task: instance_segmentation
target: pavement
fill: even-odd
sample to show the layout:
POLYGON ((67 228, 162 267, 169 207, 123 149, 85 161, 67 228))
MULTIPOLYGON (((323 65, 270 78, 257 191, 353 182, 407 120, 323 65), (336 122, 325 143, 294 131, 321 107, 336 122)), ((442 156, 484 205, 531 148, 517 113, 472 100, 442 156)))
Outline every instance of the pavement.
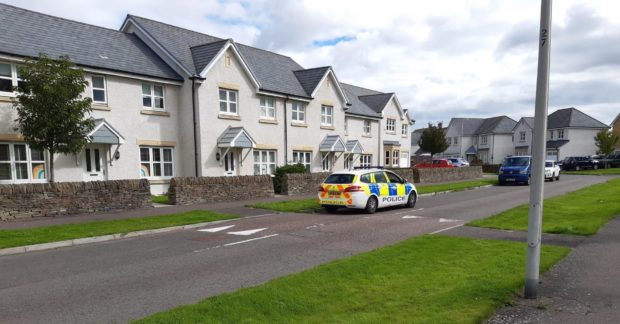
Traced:
MULTIPOLYGON (((0 257, 0 323, 56 323, 125 322, 183 304, 195 303, 204 298, 250 286, 254 286, 284 275, 305 270, 324 263, 398 242, 411 237, 432 233, 448 233, 459 230, 468 221, 489 216, 527 202, 530 188, 523 186, 502 187, 492 187, 421 198, 414 209, 390 208, 369 216, 357 211, 346 211, 336 214, 309 214, 277 213, 243 207, 244 202, 211 204, 206 209, 228 212, 236 209, 247 217, 205 227, 84 245, 0 257)), ((560 182, 547 183, 544 196, 549 197, 572 191, 589 185, 606 181, 607 177, 585 176, 564 176, 560 182)), ((148 209, 149 211, 172 210, 176 207, 148 209)), ((187 206, 187 210, 200 209, 196 206, 187 206)))

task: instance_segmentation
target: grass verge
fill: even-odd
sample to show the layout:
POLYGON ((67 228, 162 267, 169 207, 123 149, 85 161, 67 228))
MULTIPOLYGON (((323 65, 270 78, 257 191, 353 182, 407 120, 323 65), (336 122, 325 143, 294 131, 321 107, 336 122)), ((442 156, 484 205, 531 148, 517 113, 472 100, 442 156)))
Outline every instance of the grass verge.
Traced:
MULTIPOLYGON (((287 200, 288 201, 258 203, 247 206, 250 207, 272 210, 282 212, 310 212, 315 209, 320 207, 316 198, 307 198, 309 199, 287 200)), ((431 185, 416 185, 419 194, 423 194, 446 191, 459 191, 487 185, 497 185, 497 179, 484 178, 475 180, 449 183, 445 184, 431 185)))
MULTIPOLYGON (((548 233, 580 235, 593 235, 606 223, 612 218, 620 213, 620 179, 612 179, 604 183, 597 184, 553 198, 545 199, 543 214, 543 232, 548 233)), ((466 224, 469 226, 484 227, 500 229, 526 231, 528 226, 528 205, 524 204, 485 219, 476 220, 466 224)))
POLYGON ((560 172, 563 174, 582 175, 620 175, 620 168, 609 168, 607 169, 590 170, 570 171, 564 171, 560 172))
POLYGON ((153 203, 166 204, 170 204, 169 199, 170 198, 166 195, 153 195, 152 197, 151 195, 152 201, 153 203))
MULTIPOLYGON (((256 287, 241 289, 235 292, 212 297, 193 305, 183 306, 142 319, 136 323, 366 323, 471 323, 480 322, 492 315, 496 308, 510 302, 523 284, 526 245, 520 243, 440 236, 423 236, 404 241, 394 245, 333 262, 296 274, 286 276, 256 287)), ((541 271, 545 271, 568 254, 570 250, 564 247, 542 246, 541 271)))
POLYGON ((51 226, 24 229, 4 230, 0 230, 0 248, 5 248, 52 242, 89 237, 120 233, 126 233, 136 231, 184 225, 228 219, 237 218, 235 215, 225 214, 201 210, 197 210, 183 213, 155 216, 104 221, 97 221, 85 223, 57 225, 51 226))

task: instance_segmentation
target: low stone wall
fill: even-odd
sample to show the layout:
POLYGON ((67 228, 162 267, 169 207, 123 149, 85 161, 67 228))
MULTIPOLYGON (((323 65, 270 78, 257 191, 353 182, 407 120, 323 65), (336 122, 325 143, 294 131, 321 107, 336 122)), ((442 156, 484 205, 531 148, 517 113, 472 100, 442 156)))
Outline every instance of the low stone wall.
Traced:
POLYGON ((330 172, 323 172, 321 173, 295 173, 285 174, 283 178, 282 185, 282 194, 287 195, 308 194, 312 193, 316 193, 319 186, 330 174, 330 172))
POLYGON ((424 168, 418 169, 419 174, 420 178, 420 183, 431 183, 446 182, 464 180, 480 178, 483 176, 482 171, 482 167, 478 166, 474 166, 472 167, 448 168, 424 168))
POLYGON ((222 177, 180 177, 171 179, 168 191, 169 200, 171 204, 182 205, 187 205, 200 203, 232 201, 274 196, 274 190, 271 176, 266 175, 260 176, 244 176, 222 177))
POLYGON ((88 182, 74 182, 43 184, 20 184, 0 185, 0 220, 7 220, 84 213, 103 211, 122 210, 147 207, 152 207, 149 183, 145 178, 141 180, 119 180, 88 182))
POLYGON ((408 180, 409 182, 418 183, 420 182, 420 175, 417 168, 386 168, 389 170, 397 174, 404 179, 408 180))

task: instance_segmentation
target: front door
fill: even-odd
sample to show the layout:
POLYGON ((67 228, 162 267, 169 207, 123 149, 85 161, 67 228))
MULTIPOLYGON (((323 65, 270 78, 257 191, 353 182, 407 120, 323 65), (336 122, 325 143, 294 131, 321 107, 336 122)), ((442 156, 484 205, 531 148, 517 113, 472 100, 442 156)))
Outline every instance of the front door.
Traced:
POLYGON ((83 168, 84 176, 84 181, 101 181, 106 180, 106 157, 104 147, 100 145, 87 145, 84 150, 83 168))
POLYGON ((231 151, 229 151, 224 157, 225 176, 233 176, 237 175, 237 160, 235 152, 231 151))
POLYGON ((407 153, 401 153, 400 156, 400 167, 402 168, 406 168, 410 165, 408 165, 409 159, 409 154, 407 153))

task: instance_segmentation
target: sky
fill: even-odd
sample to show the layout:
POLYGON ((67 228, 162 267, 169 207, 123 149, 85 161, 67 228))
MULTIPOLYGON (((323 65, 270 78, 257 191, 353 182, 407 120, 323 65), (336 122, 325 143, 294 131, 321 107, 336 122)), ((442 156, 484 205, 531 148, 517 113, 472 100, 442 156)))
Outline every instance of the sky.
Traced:
MULTIPOLYGON (((437 1, 347 0, 261 0, 239 1, 197 0, 110 0, 104 1, 72 0, 66 1, 0 0, 16 6, 74 20, 115 29, 120 27, 127 14, 138 15, 223 38, 232 38, 237 42, 288 55, 306 68, 331 65, 340 81, 386 92, 395 92, 400 102, 416 121, 414 128, 425 127, 429 122, 447 125, 452 117, 487 117, 506 115, 518 121, 520 117, 534 115, 540 9, 540 0, 441 0, 437 1)), ((553 4, 549 113, 561 108, 575 107, 609 125, 620 110, 620 1, 602 0, 556 0, 553 4)))

